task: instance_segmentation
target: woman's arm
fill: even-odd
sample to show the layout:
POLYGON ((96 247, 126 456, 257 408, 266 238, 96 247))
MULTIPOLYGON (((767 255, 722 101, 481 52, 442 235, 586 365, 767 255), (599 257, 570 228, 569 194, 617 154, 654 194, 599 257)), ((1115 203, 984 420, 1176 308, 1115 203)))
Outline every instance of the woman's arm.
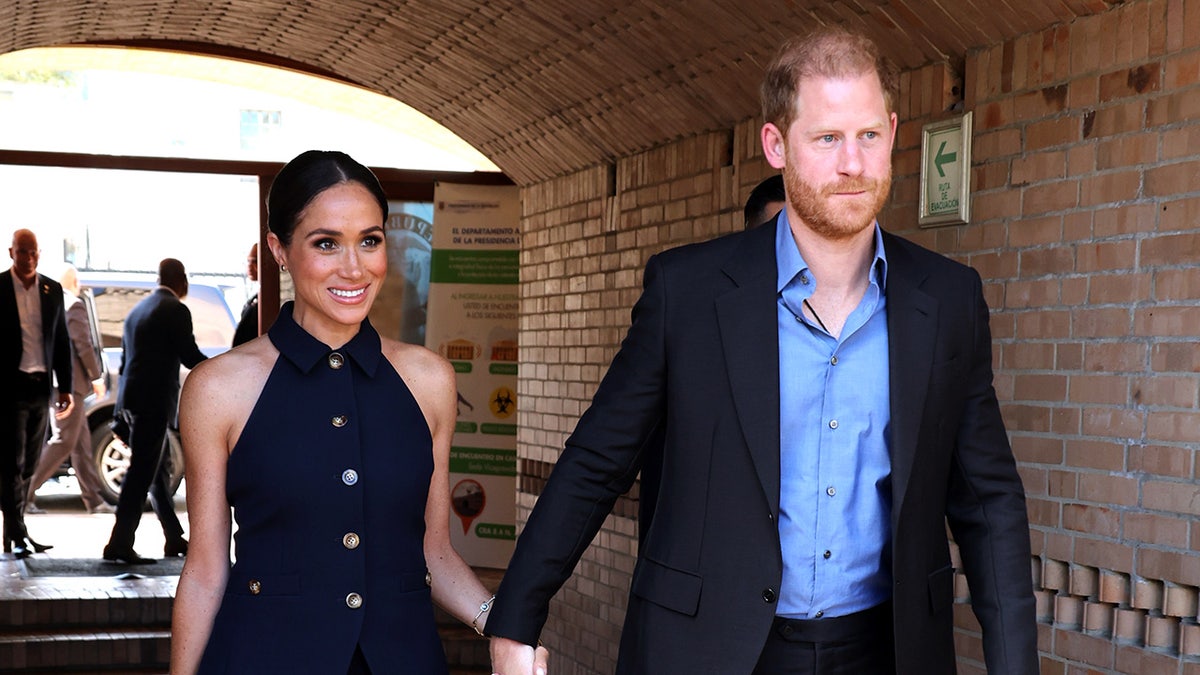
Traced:
POLYGON ((190 539, 187 559, 179 580, 173 610, 170 672, 176 675, 190 675, 197 670, 225 589, 230 563, 231 513, 225 494, 226 468, 229 452, 229 403, 226 391, 239 389, 226 381, 216 360, 200 364, 189 376, 182 391, 179 415, 187 478, 187 509, 190 539))

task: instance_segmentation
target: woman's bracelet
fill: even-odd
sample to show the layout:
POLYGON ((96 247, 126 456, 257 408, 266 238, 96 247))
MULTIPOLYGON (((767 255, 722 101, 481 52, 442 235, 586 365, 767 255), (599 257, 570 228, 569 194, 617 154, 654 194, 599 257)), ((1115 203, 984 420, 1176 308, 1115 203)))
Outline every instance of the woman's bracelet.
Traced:
POLYGON ((488 612, 491 608, 497 596, 492 595, 489 599, 480 604, 478 612, 471 622, 471 624, 477 634, 481 637, 485 637, 482 630, 478 624, 478 620, 482 617, 484 613, 488 612))

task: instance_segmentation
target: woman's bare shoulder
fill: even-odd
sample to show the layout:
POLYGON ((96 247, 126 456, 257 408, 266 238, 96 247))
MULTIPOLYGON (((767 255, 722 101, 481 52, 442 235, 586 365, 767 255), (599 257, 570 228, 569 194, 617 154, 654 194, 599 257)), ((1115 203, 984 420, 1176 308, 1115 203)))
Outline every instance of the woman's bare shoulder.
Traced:
POLYGON ((453 368, 449 361, 427 348, 382 337, 382 352, 404 380, 431 382, 453 380, 455 376, 453 368))

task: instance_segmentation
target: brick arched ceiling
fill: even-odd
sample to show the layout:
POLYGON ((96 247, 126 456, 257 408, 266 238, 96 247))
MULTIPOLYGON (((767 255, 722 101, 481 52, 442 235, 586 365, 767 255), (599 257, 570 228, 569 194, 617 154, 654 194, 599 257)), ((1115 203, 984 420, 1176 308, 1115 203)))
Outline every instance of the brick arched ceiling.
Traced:
POLYGON ((867 31, 905 69, 941 60, 957 63, 969 49, 1109 9, 1121 0, 311 0, 0 0, 0 53, 33 47, 96 43, 174 44, 256 54, 264 60, 293 62, 390 95, 432 117, 487 155, 519 185, 615 159, 695 132, 729 127, 758 111, 757 87, 763 67, 781 39, 819 23, 840 23, 867 31))

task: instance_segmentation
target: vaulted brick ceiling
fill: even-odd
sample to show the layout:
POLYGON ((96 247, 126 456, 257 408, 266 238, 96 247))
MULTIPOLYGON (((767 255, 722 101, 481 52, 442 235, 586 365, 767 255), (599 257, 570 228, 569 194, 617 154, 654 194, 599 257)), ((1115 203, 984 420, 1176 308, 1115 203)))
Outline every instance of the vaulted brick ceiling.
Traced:
POLYGON ((819 23, 839 23, 865 30, 905 69, 936 61, 960 62, 967 50, 1111 8, 1121 0, 309 0, 0 0, 0 52, 34 47, 92 43, 179 46, 218 53, 242 53, 271 62, 289 62, 379 91, 422 111, 483 152, 520 185, 604 162, 700 131, 726 128, 758 111, 757 85, 764 65, 781 39, 819 23))

